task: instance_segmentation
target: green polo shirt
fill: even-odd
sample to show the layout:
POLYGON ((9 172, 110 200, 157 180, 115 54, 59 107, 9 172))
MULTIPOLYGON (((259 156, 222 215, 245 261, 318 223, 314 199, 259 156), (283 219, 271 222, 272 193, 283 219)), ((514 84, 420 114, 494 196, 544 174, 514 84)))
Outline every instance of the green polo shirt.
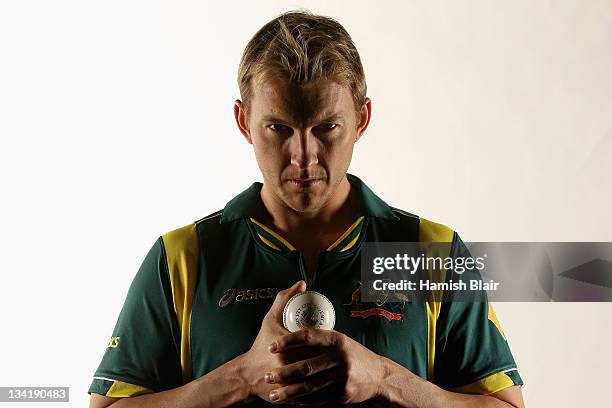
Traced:
MULTIPOLYGON (((469 252, 457 233, 447 227, 390 206, 377 196, 357 176, 346 174, 352 187, 357 193, 360 204, 356 221, 325 251, 320 254, 315 272, 312 277, 306 275, 303 256, 291 243, 261 222, 268 218, 260 197, 261 183, 255 183, 227 203, 224 209, 183 227, 164 234, 155 241, 134 278, 101 362, 88 392, 114 397, 126 397, 172 389, 204 375, 248 350, 253 342, 277 292, 291 286, 299 279, 304 279, 309 289, 324 293, 334 305, 336 316, 335 330, 344 333, 380 355, 386 356, 419 376, 447 389, 466 393, 489 394, 511 386, 523 384, 503 331, 490 304, 486 302, 405 302, 369 303, 360 301, 360 253, 364 242, 450 242, 452 256, 467 256, 469 252)), ((260 399, 251 406, 266 406, 260 399)))

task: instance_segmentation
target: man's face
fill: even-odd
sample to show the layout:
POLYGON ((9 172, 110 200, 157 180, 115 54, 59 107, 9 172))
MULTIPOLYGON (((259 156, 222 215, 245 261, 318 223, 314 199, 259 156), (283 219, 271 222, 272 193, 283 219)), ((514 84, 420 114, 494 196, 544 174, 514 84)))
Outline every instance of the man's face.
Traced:
POLYGON ((237 101, 236 115, 243 134, 253 146, 258 164, 264 179, 264 185, 277 201, 297 212, 310 212, 319 210, 329 201, 339 184, 344 178, 350 163, 354 144, 364 131, 369 119, 369 99, 359 115, 356 112, 350 89, 333 81, 322 81, 302 86, 278 80, 269 80, 254 87, 248 117, 243 119, 243 128, 239 118, 242 105, 237 101))

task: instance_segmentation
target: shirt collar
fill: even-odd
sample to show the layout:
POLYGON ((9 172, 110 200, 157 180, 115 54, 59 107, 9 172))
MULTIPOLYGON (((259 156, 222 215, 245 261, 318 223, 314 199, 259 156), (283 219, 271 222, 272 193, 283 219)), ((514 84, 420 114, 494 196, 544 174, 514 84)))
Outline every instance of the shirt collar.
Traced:
MULTIPOLYGON (((253 218, 257 220, 263 220, 268 218, 268 214, 259 195, 263 184, 259 182, 254 182, 251 186, 228 202, 224 208, 220 221, 220 223, 228 222, 243 218, 253 218)), ((380 198, 359 178, 347 172, 348 181, 358 194, 359 200, 359 215, 363 215, 392 220, 396 220, 400 218, 394 214, 390 206, 388 205, 380 198)))

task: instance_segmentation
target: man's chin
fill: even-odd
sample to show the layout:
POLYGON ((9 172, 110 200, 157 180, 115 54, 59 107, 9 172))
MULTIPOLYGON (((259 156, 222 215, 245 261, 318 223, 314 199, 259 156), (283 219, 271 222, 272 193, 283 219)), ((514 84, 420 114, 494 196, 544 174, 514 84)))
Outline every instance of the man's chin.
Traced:
POLYGON ((299 193, 292 192, 284 196, 287 197, 286 204, 295 211, 303 213, 313 212, 319 210, 321 207, 321 194, 317 194, 305 192, 299 193))
POLYGON ((321 208, 318 201, 316 202, 310 202, 306 203, 300 202, 301 203, 292 202, 290 206, 294 211, 301 213, 308 213, 315 212, 321 208))

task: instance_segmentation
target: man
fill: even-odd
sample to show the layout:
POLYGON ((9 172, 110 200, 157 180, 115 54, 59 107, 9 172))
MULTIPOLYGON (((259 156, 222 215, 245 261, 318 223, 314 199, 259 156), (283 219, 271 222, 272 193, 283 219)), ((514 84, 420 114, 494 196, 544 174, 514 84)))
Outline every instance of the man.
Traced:
POLYGON ((256 183, 227 203, 224 209, 196 222, 163 235, 154 244, 135 277, 106 352, 90 388, 92 407, 223 407, 241 403, 250 406, 359 403, 363 406, 434 407, 522 407, 521 380, 501 328, 490 305, 483 303, 396 302, 369 303, 360 301, 360 251, 365 241, 451 241, 455 256, 467 251, 456 233, 448 228, 388 206, 357 177, 347 173, 354 145, 369 125, 371 108, 360 58, 346 30, 334 20, 304 12, 288 12, 265 25, 248 44, 240 64, 239 83, 242 99, 235 102, 234 113, 240 131, 252 146, 265 183, 256 183), (290 297, 309 288, 324 293, 334 305, 337 320, 334 330, 310 329, 290 333, 282 325, 282 310, 290 297))

